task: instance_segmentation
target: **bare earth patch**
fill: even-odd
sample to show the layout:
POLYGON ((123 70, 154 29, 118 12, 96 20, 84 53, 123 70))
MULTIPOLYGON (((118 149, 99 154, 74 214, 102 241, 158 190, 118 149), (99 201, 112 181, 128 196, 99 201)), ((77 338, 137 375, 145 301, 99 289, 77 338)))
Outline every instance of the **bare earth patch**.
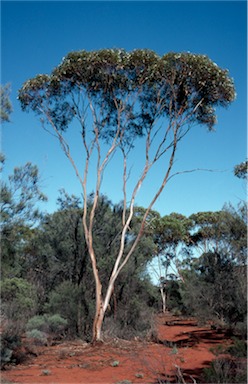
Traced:
POLYGON ((199 327, 193 319, 186 320, 167 315, 158 317, 157 323, 158 335, 156 342, 126 341, 116 339, 95 347, 83 342, 64 342, 56 346, 44 347, 36 347, 37 356, 31 357, 20 365, 8 367, 2 374, 1 383, 37 384, 41 383, 52 384, 93 384, 102 383, 106 384, 125 383, 155 384, 158 379, 170 381, 172 383, 178 381, 176 375, 180 371, 187 383, 193 383, 193 378, 197 379, 200 375, 203 368, 208 366, 215 356, 211 353, 209 349, 219 344, 231 343, 225 339, 224 333, 218 332, 207 327, 199 327))

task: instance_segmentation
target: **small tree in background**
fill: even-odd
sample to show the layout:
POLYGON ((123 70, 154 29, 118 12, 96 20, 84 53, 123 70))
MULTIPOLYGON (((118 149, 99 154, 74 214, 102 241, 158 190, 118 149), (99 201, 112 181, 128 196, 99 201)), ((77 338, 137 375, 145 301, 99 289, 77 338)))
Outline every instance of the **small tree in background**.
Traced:
POLYGON ((10 122, 10 115, 13 109, 12 110, 12 105, 10 101, 10 84, 6 84, 5 86, 0 85, 0 122, 2 123, 6 122, 10 122))
POLYGON ((119 49, 105 49, 91 52, 83 51, 69 53, 50 75, 39 75, 25 83, 19 92, 19 98, 23 110, 27 111, 32 110, 41 117, 44 125, 48 123, 53 132, 58 139, 82 186, 84 201, 83 223, 85 237, 94 275, 96 294, 96 309, 93 327, 93 342, 101 340, 101 330, 103 321, 113 290, 116 279, 134 251, 144 231, 149 213, 170 178, 178 145, 194 124, 204 124, 211 131, 216 121, 215 106, 227 106, 235 97, 233 82, 228 75, 228 71, 221 69, 206 56, 187 53, 170 53, 161 57, 151 50, 135 50, 130 53, 119 49), (123 194, 122 226, 119 246, 107 285, 103 290, 98 263, 98 258, 94 245, 94 230, 95 216, 103 175, 109 163, 119 152, 122 156, 123 165, 120 175, 122 174, 123 194), (163 159, 163 164, 160 184, 143 215, 137 235, 132 239, 132 245, 127 252, 125 246, 134 212, 135 201, 139 190, 147 176, 152 170, 154 165, 163 159), (82 147, 85 154, 84 162, 85 166, 82 175, 72 155, 70 146, 66 139, 65 132, 74 118, 79 122, 82 147), (129 197, 127 194, 127 185, 129 173, 128 160, 138 138, 143 140, 143 152, 139 156, 144 159, 143 167, 129 197), (96 182, 92 206, 88 206, 88 184, 89 166, 96 158, 96 182))
POLYGON ((32 229, 34 225, 40 219, 42 215, 40 211, 37 207, 37 203, 46 201, 47 199, 40 189, 40 176, 37 166, 28 162, 23 166, 14 168, 13 174, 9 176, 7 181, 1 180, 0 187, 0 205, 1 223, 0 227, 1 233, 1 262, 2 278, 13 276, 20 276, 21 266, 24 262, 23 255, 23 251, 32 234, 32 229))
POLYGON ((156 250, 154 258, 150 264, 150 267, 158 283, 161 295, 163 313, 165 313, 168 308, 168 296, 169 288, 176 285, 171 282, 178 279, 183 280, 183 278, 180 272, 181 256, 183 255, 184 245, 188 245, 190 237, 190 231, 192 224, 191 220, 180 214, 173 213, 156 219, 153 224, 153 232, 154 242, 156 245, 156 250))

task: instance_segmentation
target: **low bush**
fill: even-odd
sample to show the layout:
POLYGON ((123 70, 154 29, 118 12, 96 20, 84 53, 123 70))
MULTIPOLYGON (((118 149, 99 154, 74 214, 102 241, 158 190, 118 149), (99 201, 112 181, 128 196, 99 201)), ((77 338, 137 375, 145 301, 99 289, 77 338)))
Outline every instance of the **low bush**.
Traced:
POLYGON ((41 331, 37 329, 34 329, 25 333, 27 337, 35 340, 36 344, 45 345, 47 342, 47 335, 46 333, 41 331))
POLYGON ((26 329, 27 331, 31 331, 35 329, 40 331, 44 331, 47 330, 47 324, 46 319, 44 315, 42 316, 38 316, 38 315, 29 319, 27 324, 26 325, 26 329))
POLYGON ((226 358, 220 358, 212 361, 209 368, 205 368, 203 372, 203 382, 208 383, 217 383, 230 384, 228 383, 247 384, 247 373, 246 362, 237 360, 237 361, 226 358))
POLYGON ((63 318, 58 314, 55 314, 51 316, 47 316, 47 320, 49 328, 49 331, 53 333, 63 332, 65 329, 67 325, 67 320, 63 318))
POLYGON ((53 314, 55 315, 49 315, 35 316, 30 319, 29 320, 26 326, 26 328, 27 332, 34 331, 38 331, 43 333, 58 334, 59 334, 64 331, 67 325, 67 321, 58 314, 53 314))
POLYGON ((240 340, 236 338, 232 339, 234 340, 233 344, 228 348, 227 352, 231 354, 232 356, 240 358, 247 357, 247 344, 244 340, 240 340))
POLYGON ((9 326, 2 334, 1 337, 1 369, 3 369, 4 368, 6 364, 14 362, 16 358, 14 353, 21 345, 21 339, 20 334, 19 334, 9 326))

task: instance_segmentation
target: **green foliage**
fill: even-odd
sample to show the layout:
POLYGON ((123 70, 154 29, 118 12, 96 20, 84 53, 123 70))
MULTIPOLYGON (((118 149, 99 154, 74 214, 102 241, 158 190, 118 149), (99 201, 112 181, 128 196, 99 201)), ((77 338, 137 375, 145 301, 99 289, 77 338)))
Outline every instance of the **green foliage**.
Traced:
POLYGON ((48 327, 49 325, 49 330, 53 333, 60 332, 65 329, 65 328, 67 325, 67 320, 63 318, 58 314, 53 314, 55 315, 49 316, 47 317, 48 327))
POLYGON ((212 352, 215 356, 218 356, 226 353, 227 351, 227 350, 226 346, 225 346, 221 344, 218 345, 213 347, 212 347, 209 349, 211 353, 212 352))
POLYGON ((240 205, 237 210, 230 206, 219 212, 203 212, 191 216, 195 226, 195 230, 191 236, 192 248, 199 249, 202 255, 198 258, 192 259, 183 272, 184 283, 181 292, 185 306, 203 319, 214 319, 222 325, 232 326, 239 322, 243 322, 246 318, 246 301, 247 295, 246 264, 247 244, 246 221, 243 215, 243 209, 240 205))
POLYGON ((17 348, 21 346, 21 338, 19 332, 17 332, 11 327, 7 327, 3 332, 1 335, 1 368, 4 368, 5 365, 14 361, 15 357, 14 352, 17 348))
POLYGON ((112 362, 111 365, 113 367, 118 367, 120 362, 116 360, 112 362))
POLYGON ((55 315, 43 315, 35 316, 29 319, 26 326, 27 331, 31 331, 36 330, 41 331, 45 333, 59 333, 65 329, 67 325, 67 321, 58 314, 53 314, 55 315))
POLYGON ((36 315, 29 319, 26 326, 27 331, 31 331, 35 329, 41 331, 47 331, 47 325, 46 316, 42 315, 36 315))
POLYGON ((228 351, 232 356, 240 358, 246 358, 247 356, 247 342, 243 340, 240 340, 236 338, 235 337, 233 343, 228 349, 228 351))
POLYGON ((81 291, 80 288, 68 281, 65 281, 59 285, 50 293, 49 297, 49 301, 45 309, 55 316, 50 317, 48 321, 49 326, 54 327, 63 325, 63 321, 61 324, 58 314, 67 322, 68 326, 69 333, 74 335, 78 334, 81 325, 77 322, 83 322, 83 315, 80 303, 80 295, 81 291))
POLYGON ((32 227, 41 219, 41 211, 35 207, 37 203, 46 201, 46 196, 40 191, 40 175, 37 167, 29 162, 21 167, 15 167, 13 174, 9 176, 7 182, 1 181, 0 205, 1 213, 1 262, 2 278, 16 276, 21 277, 25 262, 25 253, 27 253, 27 248, 33 233, 32 227))
POLYGON ((8 184, 3 182, 1 184, 1 210, 4 223, 22 221, 32 221, 39 218, 39 211, 34 208, 37 201, 46 201, 47 199, 40 189, 40 175, 37 166, 27 162, 23 167, 15 167, 13 174, 8 177, 8 184))
MULTIPOLYGON (((95 293, 92 281, 92 273, 90 261, 85 242, 82 225, 82 212, 79 199, 63 192, 59 200, 59 210, 51 215, 47 215, 36 231, 32 241, 31 253, 36 254, 35 258, 30 259, 29 266, 30 270, 29 274, 39 287, 43 287, 40 297, 39 307, 41 311, 47 311, 51 313, 58 313, 68 320, 68 330, 71 335, 79 335, 91 339, 91 327, 94 310, 94 299, 95 293)), ((129 299, 131 293, 141 301, 140 307, 157 305, 157 295, 154 288, 147 277, 146 268, 147 261, 152 257, 152 249, 154 245, 151 234, 147 233, 142 239, 136 251, 128 264, 121 274, 115 288, 114 297, 111 301, 109 316, 117 316, 118 328, 126 334, 134 334, 134 328, 122 328, 120 324, 122 315, 127 316, 135 320, 138 328, 138 323, 146 323, 145 328, 149 328, 147 318, 143 319, 139 316, 135 319, 129 299)), ((98 254, 98 264, 104 293, 118 247, 122 216, 122 209, 119 205, 115 206, 104 196, 100 196, 94 226, 94 238, 95 250, 98 254)), ((135 221, 132 225, 132 231, 137 230, 135 221)), ((127 252, 129 248, 129 238, 126 242, 127 252)), ((91 199, 89 199, 89 212, 91 208, 91 199)))
POLYGON ((27 337, 30 338, 37 340, 35 341, 42 344, 43 345, 47 343, 47 335, 46 333, 41 331, 37 329, 33 329, 30 331, 26 332, 27 337))
POLYGON ((1 288, 2 306, 3 313, 8 319, 16 321, 21 320, 23 321, 34 314, 37 306, 37 295, 36 288, 30 283, 26 280, 21 278, 8 278, 3 280, 0 284, 1 288))
POLYGON ((205 368, 203 372, 203 379, 205 383, 221 383, 225 384, 232 383, 245 384, 247 381, 247 374, 246 363, 241 361, 237 361, 231 360, 227 358, 220 358, 212 361, 209 368, 205 368))
POLYGON ((238 177, 239 178, 243 179, 247 179, 248 171, 248 160, 247 160, 239 164, 237 164, 234 168, 234 175, 238 177))
POLYGON ((10 84, 6 84, 5 86, 0 85, 0 122, 2 123, 11 121, 10 120, 10 115, 13 109, 12 110, 12 105, 10 101, 10 84))
POLYGON ((138 95, 135 107, 129 102, 126 111, 128 115, 128 128, 125 132, 126 140, 130 134, 142 135, 147 127, 154 122, 154 118, 165 115, 173 117, 183 113, 188 116, 189 122, 196 121, 201 124, 205 124, 211 129, 216 120, 214 106, 221 105, 226 106, 234 99, 235 93, 232 79, 228 75, 228 71, 220 68, 206 56, 187 53, 170 53, 160 57, 154 51, 137 49, 129 53, 120 49, 106 49, 97 51, 81 51, 69 53, 50 75, 39 75, 27 81, 19 92, 19 98, 23 110, 31 109, 38 113, 49 111, 50 118, 59 130, 65 130, 78 111, 68 97, 72 90, 75 94, 82 92, 97 104, 105 106, 105 113, 100 123, 102 125, 101 136, 106 139, 116 133, 115 125, 117 116, 117 108, 121 106, 124 99, 131 96, 138 95))

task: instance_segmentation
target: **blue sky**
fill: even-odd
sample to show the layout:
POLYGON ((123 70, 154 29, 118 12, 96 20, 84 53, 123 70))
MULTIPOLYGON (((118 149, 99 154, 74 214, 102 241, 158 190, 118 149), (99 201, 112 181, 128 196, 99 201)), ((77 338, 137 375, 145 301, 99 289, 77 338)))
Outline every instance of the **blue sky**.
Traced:
MULTIPOLYGON (((117 47, 129 50, 137 48, 149 48, 161 55, 171 51, 188 51, 207 55, 222 68, 228 69, 235 82, 237 98, 228 109, 218 109, 218 122, 215 133, 208 133, 204 127, 195 127, 182 142, 176 159, 175 170, 180 171, 198 168, 220 170, 215 172, 197 172, 179 175, 171 180, 154 207, 163 215, 173 212, 179 212, 186 215, 199 211, 218 210, 226 203, 230 202, 236 205, 245 195, 244 184, 232 174, 234 166, 246 159, 247 95, 246 70, 247 66, 246 41, 247 10, 245 1, 231 1, 209 2, 195 1, 122 2, 88 1, 67 2, 63 1, 23 2, 1 1, 1 84, 10 82, 12 90, 11 99, 14 110, 11 116, 11 123, 2 126, 2 149, 7 159, 4 174, 5 179, 14 167, 22 165, 29 161, 38 165, 42 177, 43 191, 48 195, 49 201, 43 208, 50 212, 56 209, 56 201, 59 189, 64 188, 68 193, 81 194, 80 187, 67 160, 56 141, 42 129, 39 120, 31 113, 23 113, 16 98, 18 90, 26 80, 40 73, 49 73, 68 52, 81 49, 92 50, 117 47)), ((108 169, 102 191, 117 204, 122 197, 117 162, 108 169)), ((138 196, 137 204, 144 206, 148 205, 162 174, 160 165, 145 184, 138 196)), ((70 136, 75 146, 75 155, 78 161, 83 159, 75 137, 70 136)), ((141 145, 139 144, 133 157, 134 173, 136 160, 140 157, 141 145)))

